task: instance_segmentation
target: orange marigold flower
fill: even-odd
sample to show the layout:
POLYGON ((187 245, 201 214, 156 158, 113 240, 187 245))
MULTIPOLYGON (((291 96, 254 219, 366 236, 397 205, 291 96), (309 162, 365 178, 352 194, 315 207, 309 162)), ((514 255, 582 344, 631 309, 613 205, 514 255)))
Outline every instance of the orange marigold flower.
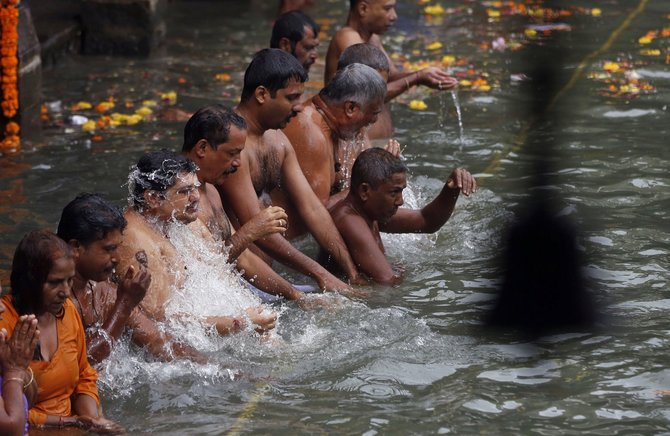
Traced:
POLYGON ((8 135, 17 135, 20 131, 20 126, 18 123, 11 121, 5 126, 5 130, 8 135))

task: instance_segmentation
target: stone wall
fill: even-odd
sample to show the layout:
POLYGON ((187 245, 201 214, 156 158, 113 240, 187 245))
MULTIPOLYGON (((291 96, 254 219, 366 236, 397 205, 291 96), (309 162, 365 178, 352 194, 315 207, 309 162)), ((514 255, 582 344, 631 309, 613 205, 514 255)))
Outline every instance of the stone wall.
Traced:
POLYGON ((163 18, 164 0, 83 0, 81 7, 83 38, 83 53, 88 54, 110 54, 147 56, 164 40, 166 30, 163 18))

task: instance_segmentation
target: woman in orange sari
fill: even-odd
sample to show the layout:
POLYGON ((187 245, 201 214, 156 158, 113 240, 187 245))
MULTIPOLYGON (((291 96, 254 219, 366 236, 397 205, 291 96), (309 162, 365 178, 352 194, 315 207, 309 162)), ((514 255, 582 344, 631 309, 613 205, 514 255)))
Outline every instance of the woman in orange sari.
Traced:
POLYGON ((12 293, 2 299, 6 309, 0 328, 4 328, 11 334, 21 315, 35 314, 40 335, 30 365, 38 386, 37 402, 29 409, 29 422, 31 426, 43 426, 62 427, 73 426, 87 428, 95 432, 119 432, 124 431, 119 425, 102 417, 97 387, 97 372, 90 365, 87 358, 85 335, 79 313, 69 299, 75 270, 74 260, 67 244, 50 231, 42 230, 28 233, 20 242, 14 254, 11 276, 12 293))

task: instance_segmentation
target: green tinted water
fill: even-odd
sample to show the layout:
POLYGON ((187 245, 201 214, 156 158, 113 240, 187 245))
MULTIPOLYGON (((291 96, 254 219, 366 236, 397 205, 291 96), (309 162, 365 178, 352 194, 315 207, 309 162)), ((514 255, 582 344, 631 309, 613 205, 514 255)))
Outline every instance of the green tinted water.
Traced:
MULTIPOLYGON (((529 100, 515 79, 527 72, 525 17, 488 18, 485 1, 441 2, 454 13, 429 21, 414 2, 398 1, 399 22, 385 39, 388 53, 408 56, 410 61, 439 60, 447 54, 465 62, 450 68, 468 80, 485 79, 491 91, 459 90, 464 132, 461 144, 457 113, 449 97, 420 88, 392 105, 397 134, 411 172, 409 200, 422 204, 436 193, 453 166, 465 166, 475 173, 481 186, 475 196, 460 200, 452 220, 435 235, 385 237, 389 257, 406 266, 406 280, 399 288, 380 291, 367 302, 346 304, 337 310, 306 313, 289 306, 283 310, 278 331, 282 344, 259 344, 254 338, 189 338, 211 354, 212 365, 147 363, 142 355, 122 345, 101 376, 104 406, 110 418, 120 421, 131 433, 192 434, 250 433, 419 434, 577 434, 658 434, 670 430, 670 408, 660 390, 669 389, 667 322, 670 239, 667 232, 670 201, 668 173, 668 38, 659 35, 645 46, 637 41, 648 32, 670 27, 666 1, 569 2, 572 15, 561 20, 573 27, 561 35, 566 48, 563 80, 567 80, 587 56, 599 49, 640 3, 644 8, 607 48, 589 58, 579 79, 566 91, 556 109, 557 121, 536 125, 526 137, 529 100), (601 330, 548 337, 534 345, 481 330, 480 324, 502 275, 494 260, 516 207, 528 197, 534 144, 554 144, 552 191, 562 212, 579 226, 579 244, 588 260, 584 267, 608 321, 601 330), (656 91, 633 98, 611 98, 603 75, 606 61, 631 64, 640 81, 649 83, 656 91), (426 111, 411 110, 406 104, 413 99, 426 101, 426 111), (245 379, 231 383, 226 369, 242 370, 245 379), (494 51, 491 43, 503 36, 508 48, 494 51), (598 18, 577 7, 603 9, 598 18), (660 57, 641 54, 644 49, 659 49, 660 57), (441 41, 444 47, 429 52, 427 44, 441 41)), ((68 122, 69 107, 82 99, 95 104, 114 95, 118 112, 132 112, 145 99, 160 99, 160 93, 177 92, 177 107, 190 112, 213 101, 235 104, 244 70, 253 52, 267 45, 275 7, 265 2, 191 1, 169 3, 168 40, 163 50, 147 60, 76 56, 46 73, 44 93, 47 102, 60 101, 65 109, 45 131, 45 142, 28 147, 18 156, 0 158, 0 269, 6 286, 13 250, 23 233, 38 227, 54 227, 62 207, 80 191, 99 191, 120 204, 125 203, 127 170, 145 150, 180 147, 183 122, 157 121, 97 131, 99 141, 68 122), (231 80, 215 79, 226 72, 231 80), (136 107, 124 109, 126 99, 136 107)), ((326 1, 314 7, 311 15, 330 20, 329 35, 345 20, 347 1, 326 1)), ((317 92, 324 58, 314 68, 307 92, 317 92)), ((308 251, 314 247, 308 240, 300 242, 308 251)), ((92 110, 80 114, 97 118, 92 110)))

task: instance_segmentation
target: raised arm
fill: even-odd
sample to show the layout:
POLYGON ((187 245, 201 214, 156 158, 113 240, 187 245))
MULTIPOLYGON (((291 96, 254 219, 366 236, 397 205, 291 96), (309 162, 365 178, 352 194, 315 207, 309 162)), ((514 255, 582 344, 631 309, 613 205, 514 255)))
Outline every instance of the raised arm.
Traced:
MULTIPOLYGON (((139 271, 135 274, 135 267, 130 265, 116 290, 116 299, 107 317, 103 322, 101 328, 87 333, 87 344, 89 360, 93 365, 98 364, 108 357, 112 349, 112 341, 117 340, 122 334, 134 308, 138 305, 145 295, 151 281, 151 276, 144 265, 140 265, 139 271)), ((96 285, 94 292, 104 292, 100 285, 110 286, 106 283, 96 285)))
POLYGON ((389 233, 433 233, 440 229, 450 217, 453 211, 460 192, 468 196, 476 190, 476 182, 473 176, 466 170, 462 168, 456 168, 450 175, 441 191, 433 201, 419 210, 400 208, 394 216, 385 224, 380 226, 381 231, 389 233))

